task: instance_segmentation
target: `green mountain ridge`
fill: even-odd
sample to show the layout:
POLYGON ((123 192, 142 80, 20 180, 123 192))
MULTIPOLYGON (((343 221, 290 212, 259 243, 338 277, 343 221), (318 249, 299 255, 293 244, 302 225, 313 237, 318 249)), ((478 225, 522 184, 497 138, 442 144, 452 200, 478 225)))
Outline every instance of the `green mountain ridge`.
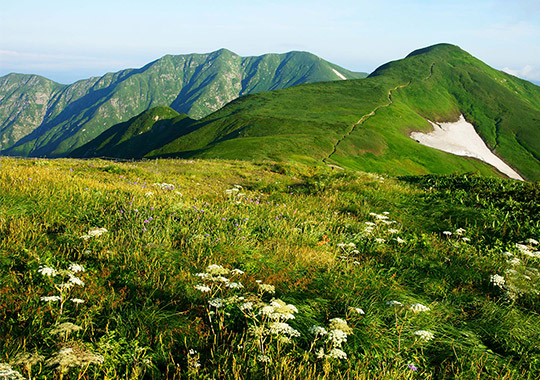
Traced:
POLYGON ((239 96, 260 91, 272 90, 307 82, 328 81, 341 79, 333 70, 348 78, 361 78, 368 74, 348 71, 307 52, 291 52, 283 54, 268 54, 258 57, 241 57, 225 48, 209 54, 167 55, 138 69, 129 69, 79 81, 69 85, 62 85, 36 75, 10 74, 0 78, 0 153, 5 155, 42 156, 56 157, 64 155, 96 137, 111 126, 127 120, 152 107, 167 105, 180 113, 184 113, 196 119, 207 115, 239 96))
MULTIPOLYGON (((145 151, 144 157, 188 157, 293 161, 330 164, 353 169, 398 175, 435 173, 440 174, 475 171, 488 175, 501 175, 492 167, 478 160, 454 155, 420 145, 409 137, 410 131, 428 131, 432 129, 428 121, 455 121, 462 114, 471 122, 491 150, 529 180, 540 180, 540 88, 531 83, 494 69, 457 47, 449 44, 440 44, 415 51, 405 58, 382 65, 367 78, 360 80, 305 84, 277 91, 259 93, 238 98, 218 111, 190 125, 190 131, 150 152, 145 151)), ((90 151, 84 146, 72 156, 83 156, 90 151)), ((103 148, 110 155, 114 155, 114 147, 103 148)))

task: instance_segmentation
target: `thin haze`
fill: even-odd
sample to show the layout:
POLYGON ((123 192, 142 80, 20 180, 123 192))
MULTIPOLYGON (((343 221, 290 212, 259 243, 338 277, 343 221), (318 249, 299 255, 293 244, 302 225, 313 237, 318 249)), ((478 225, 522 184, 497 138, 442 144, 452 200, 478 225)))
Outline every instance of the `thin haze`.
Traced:
POLYGON ((0 11, 0 76, 13 72, 40 74, 61 83, 65 83, 131 67, 140 67, 166 54, 206 53, 224 47, 244 56, 295 50, 309 51, 353 71, 371 71, 385 62, 401 58, 413 50, 441 42, 454 43, 491 66, 540 83, 540 0, 472 0, 462 1, 416 0, 346 1, 290 0, 208 1, 188 2, 168 0, 157 2, 134 0, 96 0, 89 2, 58 0, 17 0, 2 4, 0 11))

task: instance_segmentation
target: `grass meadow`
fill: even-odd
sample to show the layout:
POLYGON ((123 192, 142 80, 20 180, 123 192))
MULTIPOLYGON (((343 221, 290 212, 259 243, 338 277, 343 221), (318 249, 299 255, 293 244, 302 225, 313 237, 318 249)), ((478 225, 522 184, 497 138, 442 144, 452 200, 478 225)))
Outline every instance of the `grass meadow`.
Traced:
POLYGON ((97 160, 49 160, 0 158, 0 379, 535 379, 540 378, 540 245, 540 185, 471 175, 391 177, 296 164, 209 160, 159 160, 123 163, 97 160))

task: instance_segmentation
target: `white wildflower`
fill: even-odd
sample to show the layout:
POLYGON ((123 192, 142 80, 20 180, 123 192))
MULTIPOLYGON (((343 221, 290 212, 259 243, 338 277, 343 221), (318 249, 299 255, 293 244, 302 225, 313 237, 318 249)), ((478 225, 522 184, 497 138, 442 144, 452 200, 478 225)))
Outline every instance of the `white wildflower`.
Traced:
POLYGON ((399 237, 398 237, 394 239, 396 241, 401 244, 401 243, 405 243, 406 241, 403 239, 399 237))
POLYGON ((338 359, 347 359, 347 355, 345 352, 338 348, 332 348, 329 352, 327 356, 328 357, 338 359))
POLYGON ((527 246, 522 244, 516 243, 515 245, 518 250, 523 253, 527 253, 526 254, 530 252, 530 248, 527 246))
POLYGON ((272 315, 274 312, 274 307, 269 305, 262 307, 260 311, 260 314, 268 316, 272 315))
POLYGON ((318 349, 315 354, 318 359, 321 359, 325 357, 325 353, 323 348, 322 347, 318 349))
POLYGON ((200 291, 204 293, 211 292, 211 288, 208 286, 201 284, 195 285, 195 289, 200 291))
POLYGON ((229 284, 228 282, 226 286, 233 289, 239 289, 245 287, 239 282, 230 282, 229 284))
POLYGON ((253 309, 253 302, 246 302, 242 304, 239 307, 242 311, 251 310, 253 309))
POLYGON ((290 325, 285 322, 272 322, 274 323, 270 324, 269 329, 270 333, 276 335, 283 335, 291 337, 297 337, 301 335, 300 332, 291 327, 290 325))
POLYGON ((530 238, 525 241, 529 244, 534 245, 538 245, 539 243, 538 241, 532 238, 530 238))
POLYGON ((69 282, 67 283, 61 283, 56 286, 62 290, 67 289, 68 289, 72 288, 74 285, 73 283, 69 282))
POLYGON ((383 244, 387 241, 386 240, 382 238, 376 238, 375 241, 376 243, 383 244))
POLYGON ((232 270, 231 273, 232 274, 237 274, 241 275, 245 273, 245 272, 239 269, 236 268, 232 270))
POLYGON ((273 285, 261 283, 259 283, 259 288, 262 292, 271 293, 269 294, 274 294, 275 292, 275 286, 273 285))
POLYGON ((443 231, 442 233, 447 236, 453 235, 452 234, 452 232, 448 231, 443 231))
POLYGON ((212 265, 207 266, 206 271, 208 274, 213 275, 226 275, 230 273, 230 270, 220 265, 214 264, 210 264, 212 265))
POLYGON ((466 230, 462 228, 457 228, 459 229, 456 229, 454 233, 457 235, 461 235, 466 232, 466 230))
POLYGON ((497 274, 491 275, 490 282, 497 286, 501 288, 503 287, 505 283, 505 279, 504 277, 497 274))
POLYGON ((67 346, 63 347, 49 359, 46 361, 46 365, 50 366, 54 365, 58 365, 62 368, 78 366, 79 367, 83 367, 87 366, 91 364, 100 364, 104 362, 104 357, 98 354, 92 352, 88 350, 82 346, 75 346, 75 345, 71 347, 67 346))
POLYGON ((60 301, 63 299, 59 296, 43 296, 39 299, 42 301, 49 302, 55 302, 60 301))
POLYGON ((154 193, 152 192, 146 192, 145 195, 146 197, 150 197, 154 196, 154 193))
POLYGON ((419 303, 415 303, 410 305, 409 309, 415 313, 430 311, 430 308, 419 303))
POLYGON ((48 332, 52 335, 56 335, 58 334, 63 335, 67 335, 66 336, 74 332, 82 330, 82 327, 69 322, 65 322, 56 326, 48 332))
POLYGON ((83 272, 85 271, 84 267, 79 264, 72 264, 74 263, 70 264, 69 268, 68 268, 71 272, 75 273, 79 272, 83 272))
POLYGON ((72 298, 70 299, 73 303, 77 304, 81 304, 85 302, 84 300, 77 298, 72 298))
POLYGON ((105 233, 109 231, 108 230, 104 228, 93 228, 88 231, 88 235, 92 237, 96 237, 100 236, 105 233))
POLYGON ((399 232, 399 230, 395 229, 388 229, 388 232, 392 234, 400 233, 399 232))
POLYGON ((328 341, 330 341, 331 342, 333 347, 341 347, 343 343, 347 341, 347 338, 348 334, 344 331, 340 329, 332 329, 328 334, 328 341))
POLYGON ((393 307, 400 307, 404 305, 401 302, 394 300, 390 301, 387 301, 386 304, 393 307))
POLYGON ((24 380, 24 378, 21 374, 21 373, 13 369, 12 368, 9 364, 5 363, 0 363, 0 378, 8 380, 24 380))
POLYGON ((153 187, 154 186, 161 188, 163 190, 171 190, 175 188, 176 187, 172 184, 164 183, 153 183, 153 187))
POLYGON ((79 278, 70 274, 69 277, 69 282, 75 285, 82 286, 80 287, 84 287, 85 283, 79 278))
POLYGON ((220 308, 224 306, 223 299, 219 298, 215 297, 217 298, 213 298, 208 301, 209 305, 216 308, 220 308))
POLYGON ((515 257, 512 258, 508 260, 507 261, 508 264, 514 266, 518 265, 522 262, 521 261, 519 258, 515 257))
POLYGON ((318 325, 314 325, 309 328, 309 332, 316 336, 323 336, 327 334, 328 333, 326 329, 324 327, 316 326, 318 325))
POLYGON ((433 339, 434 339, 434 334, 430 332, 423 330, 417 330, 419 331, 415 331, 413 334, 419 337, 419 339, 423 340, 424 341, 429 341, 433 339))
POLYGON ((53 277, 57 275, 58 272, 54 269, 50 267, 44 266, 40 266, 38 270, 38 272, 44 276, 49 276, 53 277))
POLYGON ((296 313, 299 311, 298 310, 294 305, 290 304, 286 304, 286 303, 279 299, 273 299, 270 304, 274 307, 276 311, 283 313, 296 313))
POLYGON ((349 312, 363 315, 365 314, 364 310, 360 308, 354 307, 349 307, 349 312))
POLYGON ((261 354, 260 353, 257 357, 257 361, 263 363, 267 363, 271 362, 271 358, 269 356, 261 354))

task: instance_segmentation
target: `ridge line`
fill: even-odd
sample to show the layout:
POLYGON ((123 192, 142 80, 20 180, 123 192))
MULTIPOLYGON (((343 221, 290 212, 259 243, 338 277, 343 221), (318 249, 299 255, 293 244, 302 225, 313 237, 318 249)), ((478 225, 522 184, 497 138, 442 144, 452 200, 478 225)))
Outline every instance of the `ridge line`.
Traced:
POLYGON ((326 157, 322 161, 329 166, 333 166, 330 164, 326 161, 333 155, 336 153, 338 145, 347 137, 350 136, 357 126, 363 124, 366 120, 375 115, 375 114, 380 108, 387 107, 393 104, 392 95, 392 91, 402 88, 406 87, 411 84, 411 80, 405 84, 398 85, 388 90, 388 98, 389 102, 386 104, 379 105, 369 113, 362 116, 359 121, 353 124, 348 132, 334 144, 332 152, 326 157))

